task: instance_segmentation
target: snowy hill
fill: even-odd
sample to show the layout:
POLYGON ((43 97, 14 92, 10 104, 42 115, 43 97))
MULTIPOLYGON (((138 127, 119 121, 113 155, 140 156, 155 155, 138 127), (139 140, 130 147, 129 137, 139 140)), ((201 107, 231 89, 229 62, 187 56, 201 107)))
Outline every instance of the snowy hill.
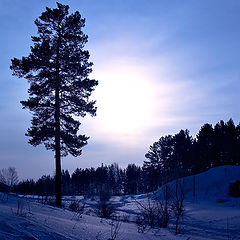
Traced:
MULTIPOLYGON (((116 207, 116 211, 123 221, 118 222, 99 218, 94 213, 94 207, 98 202, 91 200, 86 201, 86 208, 82 217, 66 209, 61 209, 42 204, 36 200, 10 195, 8 201, 3 194, 0 194, 0 240, 21 240, 25 239, 46 240, 56 239, 63 240, 77 239, 102 240, 114 239, 113 233, 118 223, 120 227, 115 239, 123 240, 134 239, 185 239, 240 239, 240 199, 228 197, 228 183, 240 179, 240 166, 225 166, 212 169, 204 173, 196 175, 196 198, 192 197, 192 177, 188 177, 184 179, 184 186, 187 193, 185 201, 185 215, 184 220, 181 226, 183 230, 181 234, 175 235, 171 223, 168 229, 150 229, 143 233, 138 232, 136 224, 134 222, 134 217, 138 211, 137 201, 145 201, 148 195, 143 195, 114 197, 112 200, 116 207)), ((66 203, 76 198, 75 197, 63 197, 66 203)), ((76 199, 82 199, 81 197, 76 199)))
POLYGON ((203 173, 195 175, 195 197, 193 197, 193 176, 183 178, 184 183, 184 187, 186 195, 187 200, 192 200, 197 201, 195 200, 224 201, 228 201, 237 202, 237 199, 231 198, 229 195, 229 183, 236 182, 234 181, 240 180, 240 166, 233 166, 230 165, 226 166, 222 166, 213 168, 203 173))

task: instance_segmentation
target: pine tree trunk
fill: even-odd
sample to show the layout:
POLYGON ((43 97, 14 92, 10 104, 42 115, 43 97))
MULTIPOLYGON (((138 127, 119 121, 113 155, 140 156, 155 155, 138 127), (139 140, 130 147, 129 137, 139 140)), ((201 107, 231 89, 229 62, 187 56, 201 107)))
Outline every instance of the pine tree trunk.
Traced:
POLYGON ((57 47, 56 67, 56 74, 55 103, 55 125, 56 123, 55 130, 55 158, 56 170, 55 189, 56 202, 56 206, 60 207, 62 205, 62 201, 61 196, 62 198, 61 187, 61 155, 60 136, 60 101, 59 97, 60 87, 59 65, 60 37, 60 32, 59 35, 57 47))
POLYGON ((196 188, 195 175, 193 175, 193 197, 195 197, 196 193, 196 188))
POLYGON ((56 169, 55 189, 56 201, 56 206, 60 207, 62 205, 61 198, 61 158, 60 139, 60 131, 59 112, 59 91, 56 91, 56 100, 57 100, 57 95, 58 95, 58 101, 57 101, 56 102, 56 108, 55 117, 56 125, 55 142, 56 146, 55 151, 56 169))

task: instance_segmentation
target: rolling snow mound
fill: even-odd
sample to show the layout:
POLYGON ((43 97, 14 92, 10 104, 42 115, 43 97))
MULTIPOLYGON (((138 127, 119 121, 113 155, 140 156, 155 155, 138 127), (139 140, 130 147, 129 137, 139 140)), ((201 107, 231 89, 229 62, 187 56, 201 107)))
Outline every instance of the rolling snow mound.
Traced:
MULTIPOLYGON (((185 177, 179 180, 183 183, 183 185, 186 200, 198 200, 221 201, 229 201, 233 200, 239 202, 237 198, 232 198, 229 194, 229 184, 236 181, 240 180, 240 166, 224 165, 226 166, 221 166, 213 168, 205 172, 195 175, 195 197, 193 197, 193 182, 194 176, 185 177)), ((174 180, 166 185, 175 185, 176 181, 174 180)), ((161 193, 164 186, 157 190, 157 193, 161 193)))

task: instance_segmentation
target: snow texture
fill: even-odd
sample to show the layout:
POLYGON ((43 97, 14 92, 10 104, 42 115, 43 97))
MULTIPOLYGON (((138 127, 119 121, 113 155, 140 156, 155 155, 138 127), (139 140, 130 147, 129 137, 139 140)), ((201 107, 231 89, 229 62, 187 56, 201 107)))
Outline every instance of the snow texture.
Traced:
MULTIPOLYGON (((203 239, 240 239, 240 198, 231 198, 228 194, 228 189, 229 183, 240 179, 240 166, 222 166, 210 170, 204 173, 196 175, 196 197, 192 196, 192 177, 187 177, 183 179, 186 193, 185 206, 185 215, 183 223, 181 225, 182 232, 176 236, 174 233, 174 220, 171 221, 167 229, 149 229, 143 233, 138 232, 136 224, 134 222, 139 209, 136 201, 146 201, 148 195, 143 194, 141 195, 113 197, 111 200, 116 209, 116 214, 121 217, 120 228, 116 238, 117 240, 138 239, 148 240, 157 239, 194 239, 198 240, 203 239)), ((114 231, 117 222, 110 219, 102 219, 95 215, 97 200, 85 200, 81 197, 70 196, 62 198, 66 208, 56 208, 52 206, 40 203, 38 198, 31 196, 18 196, 13 194, 7 195, 0 193, 0 240, 50 240, 54 239, 65 240, 75 239, 94 240, 107 240, 111 239, 111 230, 114 231), (67 207, 74 200, 80 200, 85 203, 85 210, 82 216, 68 210, 67 207)), ((157 194, 162 190, 160 189, 155 193, 157 194)))

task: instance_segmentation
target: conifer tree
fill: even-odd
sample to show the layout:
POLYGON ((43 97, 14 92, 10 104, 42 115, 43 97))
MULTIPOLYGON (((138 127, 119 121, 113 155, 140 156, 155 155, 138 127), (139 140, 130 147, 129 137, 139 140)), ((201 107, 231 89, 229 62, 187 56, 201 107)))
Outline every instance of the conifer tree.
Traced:
POLYGON ((74 156, 81 156, 81 148, 87 144, 88 136, 77 134, 81 122, 72 116, 84 117, 87 113, 93 116, 96 114, 95 102, 88 99, 98 82, 88 77, 92 70, 91 68, 92 64, 89 60, 89 52, 84 50, 84 46, 87 42, 87 36, 81 31, 85 24, 85 19, 83 19, 78 11, 69 15, 69 6, 57 3, 57 8, 53 9, 47 8, 35 22, 38 29, 38 35, 32 37, 33 44, 29 55, 20 59, 14 58, 10 67, 13 71, 13 75, 26 78, 30 82, 29 95, 29 99, 25 101, 21 101, 23 108, 29 109, 33 114, 31 125, 26 134, 30 138, 28 142, 34 146, 43 143, 47 149, 55 151, 56 171, 56 185, 55 189, 56 199, 56 205, 61 207, 61 156, 65 156, 69 153, 74 156))
POLYGON ((186 128, 186 130, 180 130, 180 132, 174 135, 174 148, 173 153, 174 169, 172 169, 174 177, 175 178, 177 178, 189 175, 189 173, 193 167, 192 164, 192 151, 191 153, 192 147, 192 142, 193 142, 192 138, 189 134, 189 132, 186 128))
POLYGON ((214 158, 215 160, 214 151, 215 147, 214 144, 215 140, 214 139, 214 130, 212 126, 212 125, 207 123, 203 125, 199 131, 199 132, 196 137, 196 140, 194 144, 194 156, 195 154, 194 161, 194 174, 200 173, 210 168, 214 165, 214 158))

